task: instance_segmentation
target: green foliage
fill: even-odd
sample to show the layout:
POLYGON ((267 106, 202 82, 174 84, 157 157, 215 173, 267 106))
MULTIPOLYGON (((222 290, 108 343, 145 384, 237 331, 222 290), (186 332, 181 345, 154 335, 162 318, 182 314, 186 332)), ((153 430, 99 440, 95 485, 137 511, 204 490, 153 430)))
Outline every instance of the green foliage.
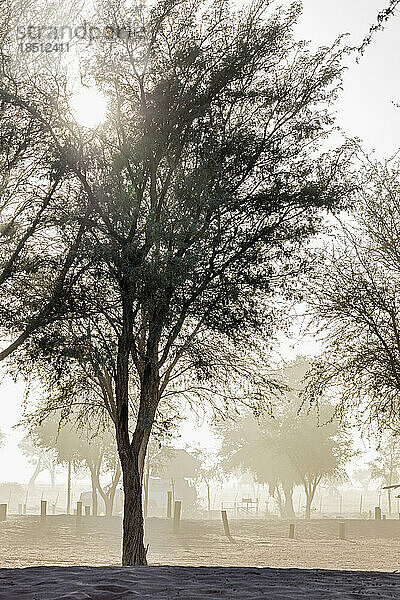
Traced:
POLYGON ((400 483, 400 446, 398 438, 388 435, 386 435, 381 441, 377 450, 377 456, 374 460, 369 462, 370 473, 372 478, 379 480, 382 485, 391 485, 400 483))
POLYGON ((369 469, 363 468, 359 468, 354 471, 352 476, 352 480, 361 484, 362 487, 365 492, 365 494, 368 490, 369 485, 371 481, 371 473, 369 469))
POLYGON ((320 408, 318 413, 314 410, 308 412, 306 408, 301 409, 284 401, 274 418, 266 417, 257 419, 251 414, 243 416, 235 423, 227 423, 218 429, 223 440, 224 467, 229 470, 235 467, 242 467, 250 470, 260 483, 268 483, 272 490, 281 483, 295 485, 302 484, 310 478, 317 477, 336 480, 345 477, 344 466, 351 455, 349 440, 343 433, 336 420, 330 421, 335 407, 328 405, 320 408))
POLYGON ((325 336, 324 352, 313 364, 307 388, 307 397, 312 401, 318 402, 321 397, 333 395, 338 401, 338 414, 348 414, 349 410, 355 415, 364 433, 372 429, 399 431, 400 367, 399 246, 400 241, 398 225, 400 221, 399 196, 399 183, 400 165, 397 159, 383 164, 368 162, 360 171, 360 193, 350 221, 337 231, 331 252, 324 251, 324 256, 310 279, 307 294, 308 300, 325 336))
POLYGON ((367 35, 364 39, 361 45, 358 50, 362 54, 364 53, 366 48, 370 44, 375 33, 384 29, 388 20, 395 14, 400 2, 399 0, 389 0, 388 6, 384 9, 379 12, 377 18, 377 22, 372 25, 367 35))
POLYGON ((84 462, 97 462, 105 459, 104 468, 107 462, 111 463, 116 451, 114 437, 110 431, 98 430, 95 426, 82 428, 74 418, 73 412, 67 421, 63 420, 60 412, 52 412, 41 423, 33 424, 29 433, 29 440, 33 449, 43 449, 54 452, 59 463, 73 462, 77 468, 84 462))
POLYGON ((284 371, 291 390, 276 409, 274 416, 262 416, 257 418, 249 413, 243 415, 236 421, 227 421, 219 426, 217 430, 222 440, 223 467, 229 471, 235 468, 248 469, 259 483, 268 483, 271 495, 279 490, 280 485, 290 496, 294 485, 303 485, 310 505, 318 484, 322 481, 339 481, 346 478, 345 465, 353 454, 349 435, 334 417, 334 407, 327 403, 320 404, 317 409, 308 409, 300 404, 299 395, 302 385, 302 379, 309 365, 300 357, 295 363, 286 367, 284 371))
MULTIPOLYGON (((321 209, 338 210, 347 195, 341 167, 347 160, 346 149, 323 157, 317 147, 333 123, 328 108, 340 84, 343 51, 338 43, 331 49, 324 48, 313 55, 294 41, 290 33, 300 9, 270 15, 269 2, 256 4, 234 16, 225 2, 218 2, 203 10, 200 26, 198 4, 187 1, 179 4, 161 2, 144 13, 146 37, 128 52, 119 44, 96 47, 87 73, 110 98, 110 121, 90 139, 65 130, 62 91, 54 99, 59 113, 48 110, 36 127, 47 130, 41 142, 45 150, 61 153, 65 167, 60 184, 68 202, 54 218, 60 223, 60 247, 65 252, 76 236, 77 219, 84 228, 79 249, 71 254, 72 265, 63 278, 57 299, 46 297, 28 279, 10 280, 10 299, 3 313, 3 325, 18 331, 24 326, 15 309, 23 297, 31 299, 20 306, 21 315, 39 314, 46 301, 52 301, 47 313, 53 323, 43 322, 33 340, 37 352, 61 352, 66 362, 71 353, 59 348, 72 326, 77 348, 94 347, 93 354, 104 363, 114 354, 116 341, 106 328, 120 323, 121 297, 129 297, 135 315, 133 334, 138 343, 140 331, 154 325, 158 329, 165 362, 172 351, 186 343, 195 326, 240 339, 246 330, 274 332, 279 309, 264 299, 278 291, 291 296, 290 274, 304 267, 306 259, 300 248, 321 225, 321 209), (83 217, 81 195, 89 202, 90 218, 83 217), (139 77, 138 70, 146 53, 146 67, 139 77), (104 332, 105 340, 93 332, 93 328, 104 332)), ((33 121, 40 107, 34 86, 27 79, 19 87, 21 98, 11 98, 3 87, 2 94, 5 108, 33 121)), ((50 258, 42 248, 39 252, 48 271, 40 275, 40 282, 53 282, 61 257, 50 258)), ((105 2, 102 15, 125 21, 130 14, 128 5, 105 2)), ((42 79, 47 94, 54 94, 49 78, 42 79)), ((140 351, 135 359, 139 368, 140 351)))
POLYGON ((199 460, 190 453, 183 449, 178 449, 170 447, 165 447, 160 449, 159 453, 151 461, 151 471, 153 475, 159 476, 168 479, 190 478, 193 479, 199 477, 201 464, 199 460))

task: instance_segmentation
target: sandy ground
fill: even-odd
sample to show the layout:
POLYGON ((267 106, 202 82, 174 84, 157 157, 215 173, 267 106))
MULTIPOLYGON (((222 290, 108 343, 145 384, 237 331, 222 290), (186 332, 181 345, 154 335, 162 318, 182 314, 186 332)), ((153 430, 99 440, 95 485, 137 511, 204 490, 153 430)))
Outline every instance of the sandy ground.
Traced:
MULTIPOLYGON (((208 566, 230 566, 387 571, 400 570, 400 520, 375 521, 371 520, 350 520, 346 522, 346 540, 338 540, 339 521, 327 520, 297 521, 295 525, 295 540, 288 539, 289 523, 258 520, 230 520, 230 526, 234 543, 230 543, 223 533, 223 527, 221 521, 182 521, 180 535, 172 534, 172 522, 165 519, 149 518, 146 523, 146 542, 149 546, 148 557, 150 564, 157 565, 208 566)), ((11 517, 5 522, 0 522, 0 567, 17 568, 45 565, 82 565, 95 566, 120 564, 121 544, 121 518, 85 517, 78 523, 75 516, 48 516, 43 524, 39 516, 11 517)))
POLYGON ((172 534, 172 523, 166 519, 148 519, 146 525, 146 541, 149 545, 148 556, 152 568, 119 568, 121 540, 121 522, 120 518, 87 517, 78 522, 76 517, 50 516, 42 523, 39 516, 11 517, 0 525, 0 600, 19 598, 35 600, 126 598, 266 598, 270 599, 307 598, 368 598, 372 600, 400 597, 400 521, 346 521, 346 540, 338 540, 338 520, 297 521, 294 541, 288 538, 288 523, 259 520, 230 520, 233 543, 224 537, 220 521, 182 521, 180 535, 172 534))

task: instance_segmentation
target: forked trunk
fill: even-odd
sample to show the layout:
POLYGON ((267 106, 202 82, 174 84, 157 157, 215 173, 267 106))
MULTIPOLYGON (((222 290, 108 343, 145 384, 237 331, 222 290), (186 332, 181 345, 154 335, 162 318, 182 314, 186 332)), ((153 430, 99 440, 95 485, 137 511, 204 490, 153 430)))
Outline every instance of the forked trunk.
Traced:
POLYGON ((106 517, 112 517, 113 513, 114 497, 114 495, 113 494, 110 498, 109 495, 105 501, 105 511, 106 517))
POLYGON ((149 326, 149 335, 146 346, 146 356, 140 370, 141 379, 140 384, 140 398, 135 431, 131 437, 128 426, 129 420, 129 360, 133 345, 132 333, 134 318, 131 299, 126 294, 123 298, 123 328, 118 347, 117 372, 115 383, 116 409, 115 420, 117 445, 122 471, 124 494, 123 538, 122 559, 122 565, 146 565, 147 561, 144 543, 144 523, 142 503, 142 487, 143 475, 147 446, 156 413, 159 397, 158 345, 161 333, 161 328, 159 324, 149 326))
POLYGON ((123 462, 121 461, 122 465, 124 494, 123 540, 122 563, 123 566, 137 565, 147 565, 146 550, 144 544, 144 523, 142 507, 142 490, 141 477, 139 471, 138 458, 131 455, 131 457, 123 462))
POLYGON ((306 498, 305 519, 310 520, 311 516, 311 511, 312 499, 308 494, 306 497, 306 498))
POLYGON ((37 477, 42 470, 41 461, 41 460, 42 459, 38 458, 35 468, 34 472, 31 477, 28 484, 28 488, 30 489, 35 487, 35 482, 37 477))
POLYGON ((294 518, 295 514, 293 503, 293 486, 283 486, 283 489, 285 497, 285 506, 284 504, 285 517, 290 519, 294 518))
POLYGON ((96 484, 95 484, 93 472, 91 470, 91 475, 92 495, 92 512, 93 516, 97 516, 98 514, 98 500, 96 484))

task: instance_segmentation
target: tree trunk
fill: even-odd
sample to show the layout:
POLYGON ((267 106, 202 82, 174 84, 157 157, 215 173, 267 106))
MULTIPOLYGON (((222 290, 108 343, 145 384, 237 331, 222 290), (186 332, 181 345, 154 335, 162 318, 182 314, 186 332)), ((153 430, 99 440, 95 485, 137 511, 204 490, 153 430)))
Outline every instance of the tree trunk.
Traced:
POLYGON ((116 490, 121 474, 120 462, 117 456, 116 459, 115 469, 111 483, 107 492, 102 487, 99 476, 101 469, 102 458, 101 456, 97 463, 95 462, 86 461, 91 474, 92 488, 92 492, 93 498, 96 498, 96 512, 97 510, 97 491, 105 504, 105 515, 108 517, 112 517, 116 490))
POLYGON ((311 515, 311 509, 313 500, 319 483, 320 483, 322 476, 320 475, 316 475, 311 478, 313 479, 304 482, 304 486, 306 497, 306 505, 305 518, 310 521, 311 515))
POLYGON ((272 497, 276 500, 281 518, 284 519, 285 517, 285 509, 284 502, 282 496, 281 490, 280 490, 279 486, 276 486, 273 492, 272 497))
POLYGON ((144 499, 144 518, 147 518, 148 514, 149 498, 149 474, 150 470, 149 463, 147 460, 147 467, 146 472, 143 483, 144 499))
POLYGON ((312 499, 310 494, 306 490, 306 502, 305 515, 305 519, 310 520, 311 516, 311 511, 312 499))
POLYGON ((113 512, 114 498, 114 493, 111 498, 108 496, 105 501, 105 511, 106 517, 112 517, 113 512))
POLYGON ((285 515, 286 518, 291 519, 295 517, 295 513, 293 503, 293 486, 288 485, 290 486, 283 486, 283 488, 285 499, 284 509, 285 515))
POLYGON ((42 459, 38 458, 35 468, 35 469, 29 481, 28 485, 28 489, 34 488, 35 486, 35 481, 37 477, 42 470, 41 464, 41 460, 42 459))
POLYGON ((54 465, 53 464, 50 470, 51 484, 51 489, 54 490, 55 488, 55 484, 56 466, 54 465))
POLYGON ((118 343, 117 369, 115 381, 116 412, 115 419, 116 437, 118 450, 122 471, 124 494, 123 538, 122 551, 122 565, 147 565, 146 550, 144 546, 144 523, 142 503, 142 486, 144 466, 148 442, 154 421, 159 399, 159 384, 160 386, 158 347, 161 334, 161 326, 157 323, 149 323, 149 329, 145 357, 141 359, 140 376, 140 398, 135 430, 131 438, 129 430, 129 362, 133 345, 133 338, 132 334, 134 318, 131 299, 125 288, 122 299, 123 327, 118 343))
POLYGON ((90 469, 91 477, 92 497, 92 514, 95 516, 99 515, 98 514, 98 503, 97 488, 96 486, 94 473, 93 472, 91 467, 90 469))
MULTIPOLYGON (((114 504, 115 496, 117 488, 118 483, 120 480, 121 474, 121 470, 120 461, 117 455, 116 460, 115 470, 110 488, 108 494, 109 503, 110 507, 110 512, 109 516, 112 516, 114 504)), ((107 508, 107 502, 106 505, 107 508)))

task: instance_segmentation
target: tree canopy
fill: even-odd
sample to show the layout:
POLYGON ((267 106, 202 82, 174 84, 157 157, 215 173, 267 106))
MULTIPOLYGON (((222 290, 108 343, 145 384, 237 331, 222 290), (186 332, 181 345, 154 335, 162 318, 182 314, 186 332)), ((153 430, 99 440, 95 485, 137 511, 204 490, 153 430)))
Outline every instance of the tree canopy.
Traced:
POLYGON ((399 191, 399 163, 395 161, 384 164, 375 163, 371 161, 362 170, 362 185, 352 219, 347 219, 336 232, 333 247, 324 252, 324 257, 310 279, 308 298, 313 314, 320 320, 320 328, 324 333, 324 352, 314 363, 310 374, 307 395, 313 401, 317 402, 324 395, 328 397, 333 394, 338 401, 338 413, 348 413, 350 408, 361 424, 370 425, 372 430, 388 428, 395 432, 399 431, 400 352, 399 271, 399 234, 398 225, 400 217, 399 191))

